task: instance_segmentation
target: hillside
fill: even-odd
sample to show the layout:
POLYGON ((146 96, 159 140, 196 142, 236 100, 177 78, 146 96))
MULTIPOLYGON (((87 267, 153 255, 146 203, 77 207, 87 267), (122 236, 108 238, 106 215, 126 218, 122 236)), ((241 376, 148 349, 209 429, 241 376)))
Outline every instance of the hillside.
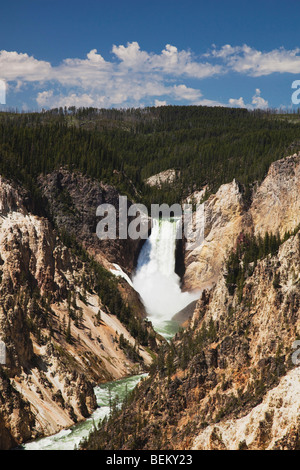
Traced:
POLYGON ((212 248, 208 248, 210 232, 223 248, 222 254, 213 265, 215 281, 203 291, 186 329, 176 335, 171 343, 161 349, 158 357, 152 366, 150 375, 131 396, 120 412, 116 412, 82 443, 83 449, 195 449, 199 450, 278 449, 299 449, 299 408, 300 404, 299 367, 295 357, 294 341, 299 339, 300 292, 299 288, 300 270, 300 212, 297 205, 299 200, 299 155, 295 154, 272 165, 267 176, 254 193, 252 205, 247 208, 239 203, 241 199, 236 182, 223 186, 207 200, 209 227, 204 245, 190 255, 193 261, 189 266, 190 280, 199 285, 207 280, 209 273, 203 269, 203 265, 210 266, 214 258, 211 249, 217 254, 219 247, 212 242, 212 248))
POLYGON ((262 181, 271 163, 300 149, 299 115, 280 115, 243 109, 193 106, 167 106, 169 107, 120 110, 99 110, 91 108, 62 108, 41 113, 18 114, 0 113, 0 172, 3 176, 16 178, 31 191, 37 211, 44 207, 36 184, 37 177, 41 174, 48 174, 62 166, 79 170, 85 175, 116 187, 120 193, 128 195, 132 200, 150 205, 155 202, 172 204, 180 201, 195 191, 208 185, 210 192, 216 192, 220 185, 231 182, 234 178, 243 185, 245 200, 249 199, 252 185, 262 181), (159 187, 146 185, 144 181, 151 176, 170 169, 174 169, 179 176, 174 184, 163 184, 159 187))

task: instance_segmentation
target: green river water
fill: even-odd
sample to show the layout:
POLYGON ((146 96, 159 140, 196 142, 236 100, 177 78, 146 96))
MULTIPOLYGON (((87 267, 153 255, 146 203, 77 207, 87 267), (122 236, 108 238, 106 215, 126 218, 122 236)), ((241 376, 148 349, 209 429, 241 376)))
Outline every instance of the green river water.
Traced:
POLYGON ((126 393, 130 392, 139 382, 142 378, 147 376, 147 374, 141 374, 143 375, 134 376, 101 385, 95 387, 95 393, 97 400, 98 407, 91 416, 91 417, 82 422, 75 425, 68 429, 65 429, 54 435, 36 440, 21 447, 24 450, 73 450, 77 447, 82 439, 88 436, 90 432, 105 416, 109 415, 110 409, 110 403, 114 401, 117 397, 120 404, 126 397, 126 393))

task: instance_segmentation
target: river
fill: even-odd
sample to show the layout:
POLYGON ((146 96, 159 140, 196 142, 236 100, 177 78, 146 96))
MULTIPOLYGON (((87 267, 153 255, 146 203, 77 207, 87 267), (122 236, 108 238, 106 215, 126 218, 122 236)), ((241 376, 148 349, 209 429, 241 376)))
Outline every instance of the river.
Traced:
POLYGON ((147 376, 147 374, 143 374, 103 384, 98 386, 94 389, 97 400, 98 407, 90 417, 84 421, 77 424, 68 429, 65 429, 54 435, 36 440, 21 446, 21 449, 26 450, 74 450, 79 444, 82 439, 88 436, 90 432, 104 417, 109 415, 110 411, 110 405, 116 398, 120 404, 126 398, 126 394, 133 390, 142 378, 147 376))

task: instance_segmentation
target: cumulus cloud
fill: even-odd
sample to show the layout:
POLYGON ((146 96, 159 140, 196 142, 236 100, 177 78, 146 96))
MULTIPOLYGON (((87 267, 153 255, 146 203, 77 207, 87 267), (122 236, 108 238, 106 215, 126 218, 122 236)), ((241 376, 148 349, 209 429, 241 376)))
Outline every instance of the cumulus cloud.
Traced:
POLYGON ((229 99, 229 105, 233 107, 238 107, 252 109, 264 109, 268 108, 268 101, 261 97, 261 93, 260 89, 256 88, 254 96, 253 94, 252 100, 250 104, 245 104, 243 96, 237 99, 233 98, 229 99))
POLYGON ((127 43, 127 46, 122 45, 118 46, 114 45, 112 49, 113 54, 121 61, 121 66, 125 66, 127 68, 131 68, 137 70, 142 70, 146 66, 147 69, 149 69, 150 63, 150 55, 145 51, 141 51, 139 44, 137 42, 127 43))
MULTIPOLYGON (((40 87, 36 100, 39 106, 50 107, 76 105, 74 106, 117 107, 152 105, 157 103, 176 102, 190 104, 201 104, 211 106, 225 105, 216 101, 204 98, 199 88, 190 86, 191 80, 195 81, 223 75, 230 72, 257 77, 277 72, 300 73, 300 49, 287 50, 283 48, 265 52, 257 50, 246 45, 234 46, 227 44, 218 49, 216 46, 200 57, 195 56, 190 50, 179 50, 175 45, 167 44, 159 54, 142 50, 138 42, 132 42, 125 45, 113 45, 110 60, 106 60, 96 49, 89 50, 85 58, 66 58, 57 66, 24 53, 13 51, 0 51, 0 79, 6 80, 7 85, 15 91, 20 90, 24 84, 33 83, 40 87)), ((268 103, 258 90, 253 97, 252 102, 247 105, 242 97, 230 99, 227 105, 243 107, 266 108, 268 103)))
POLYGON ((114 46, 113 47, 112 51, 118 59, 120 59, 123 67, 134 69, 135 71, 146 72, 155 72, 177 76, 183 76, 183 75, 194 78, 205 78, 222 72, 222 66, 218 65, 213 65, 207 62, 202 62, 194 58, 191 52, 184 50, 180 51, 174 46, 167 44, 160 54, 151 54, 141 50, 139 45, 137 42, 133 42, 126 45, 114 46))
POLYGON ((173 90, 170 90, 171 94, 172 94, 178 99, 183 100, 181 99, 186 100, 194 102, 198 100, 203 95, 200 91, 193 88, 190 88, 183 84, 179 84, 181 85, 174 85, 173 90))
POLYGON ((167 44, 161 54, 152 56, 151 61, 151 65, 156 69, 172 75, 184 75, 199 79, 209 77, 223 72, 223 67, 220 65, 215 65, 205 62, 198 61, 194 59, 190 51, 180 51, 174 46, 167 44))
POLYGON ((48 107, 67 107, 71 106, 82 107, 102 107, 101 98, 99 97, 91 96, 86 93, 81 94, 71 93, 67 95, 59 94, 55 95, 52 89, 51 90, 38 93, 36 101, 41 108, 48 107), (97 105, 95 105, 95 100, 97 100, 97 105))
POLYGON ((223 46, 219 49, 213 48, 210 54, 206 54, 206 58, 210 56, 214 58, 221 59, 225 64, 226 69, 256 77, 269 75, 273 73, 285 73, 296 74, 300 73, 300 48, 296 48, 292 50, 286 50, 284 47, 267 52, 263 52, 256 49, 252 48, 247 45, 233 47, 228 44, 223 46))
POLYGON ((253 106, 260 109, 264 109, 268 107, 268 101, 261 97, 261 93, 260 89, 256 89, 256 93, 255 94, 252 98, 252 105, 255 105, 253 106))
POLYGON ((200 106, 219 107, 219 106, 224 107, 228 106, 227 104, 219 101, 202 98, 193 104, 200 106))
POLYGON ((157 100, 157 98, 154 102, 154 106, 157 107, 165 106, 167 105, 167 101, 166 100, 160 101, 162 100, 157 100))
POLYGON ((9 82, 15 82, 15 87, 21 88, 22 83, 33 82, 40 84, 51 81, 51 89, 40 91, 37 96, 37 102, 39 106, 47 107, 72 105, 79 106, 137 106, 142 104, 144 99, 148 104, 152 98, 152 105, 156 100, 164 102, 168 96, 175 100, 183 100, 191 104, 202 96, 200 90, 189 87, 182 83, 175 83, 181 78, 201 78, 220 73, 222 67, 196 61, 190 51, 180 51, 174 46, 167 44, 160 54, 149 53, 142 50, 137 42, 133 42, 126 45, 113 46, 112 50, 113 58, 109 62, 95 49, 91 50, 84 59, 76 58, 67 58, 57 66, 52 66, 49 62, 43 61, 23 53, 0 51, 0 63, 1 77, 9 82), (55 83, 57 90, 52 90, 55 83), (63 86, 64 92, 60 91, 63 86))
POLYGON ((239 99, 230 98, 229 101, 230 106, 235 107, 239 107, 243 108, 246 107, 245 102, 244 104, 244 100, 241 96, 239 99))
POLYGON ((4 79, 8 81, 23 81, 36 82, 48 80, 51 74, 52 68, 50 63, 45 61, 35 59, 35 58, 25 53, 18 53, 14 51, 11 52, 3 50, 0 53, 0 69, 1 79, 4 79))

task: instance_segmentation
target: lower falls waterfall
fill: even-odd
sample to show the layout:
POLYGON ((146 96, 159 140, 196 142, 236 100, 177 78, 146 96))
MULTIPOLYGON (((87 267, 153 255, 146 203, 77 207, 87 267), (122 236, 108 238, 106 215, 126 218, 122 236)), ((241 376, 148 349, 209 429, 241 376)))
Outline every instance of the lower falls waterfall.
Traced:
POLYGON ((199 293, 182 292, 180 286, 180 277, 175 273, 176 251, 177 232, 179 229, 179 220, 159 219, 153 219, 151 235, 144 244, 139 256, 136 272, 133 278, 133 287, 140 295, 147 311, 149 319, 156 330, 167 338, 172 336, 174 325, 172 321, 173 316, 192 302, 199 298, 199 293))

